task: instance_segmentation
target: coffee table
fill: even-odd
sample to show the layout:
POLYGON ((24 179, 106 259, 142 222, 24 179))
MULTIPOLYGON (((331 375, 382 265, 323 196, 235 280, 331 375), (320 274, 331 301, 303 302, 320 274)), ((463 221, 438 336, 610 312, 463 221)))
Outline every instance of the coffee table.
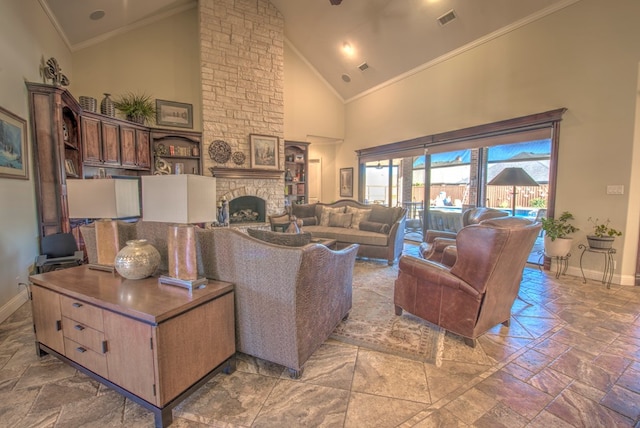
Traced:
POLYGON ((317 243, 321 245, 323 245, 329 248, 330 249, 336 249, 337 240, 336 239, 322 238, 312 238, 310 242, 313 243, 317 243))

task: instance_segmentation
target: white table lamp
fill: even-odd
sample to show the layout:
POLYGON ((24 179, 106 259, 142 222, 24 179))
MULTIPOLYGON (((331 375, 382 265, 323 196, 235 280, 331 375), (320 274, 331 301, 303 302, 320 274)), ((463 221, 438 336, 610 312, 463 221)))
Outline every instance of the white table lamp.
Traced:
POLYGON ((164 175, 142 176, 142 187, 143 221, 175 223, 169 227, 167 240, 169 273, 160 277, 160 282, 184 287, 190 289, 207 283, 207 278, 198 278, 197 261, 197 247, 194 224, 214 221, 217 215, 216 200, 216 178, 197 175, 186 174, 182 175, 164 175))
POLYGON ((139 191, 139 179, 67 179, 67 198, 69 214, 69 218, 82 219, 96 219, 95 223, 97 259, 97 263, 88 265, 92 268, 114 272, 114 260, 121 246, 119 240, 117 219, 140 216, 139 191))

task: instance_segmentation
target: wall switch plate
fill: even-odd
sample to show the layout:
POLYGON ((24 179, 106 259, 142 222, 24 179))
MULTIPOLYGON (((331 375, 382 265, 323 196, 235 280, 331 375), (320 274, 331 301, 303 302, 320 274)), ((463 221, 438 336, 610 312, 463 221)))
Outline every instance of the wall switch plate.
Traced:
POLYGON ((621 195, 624 194, 624 185, 607 185, 607 194, 621 195))

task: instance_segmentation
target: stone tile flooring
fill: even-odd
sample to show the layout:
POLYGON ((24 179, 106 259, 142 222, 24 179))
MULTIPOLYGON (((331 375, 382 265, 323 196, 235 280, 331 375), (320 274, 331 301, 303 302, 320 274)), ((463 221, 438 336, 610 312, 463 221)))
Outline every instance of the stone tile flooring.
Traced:
MULTIPOLYGON (((583 284, 580 278, 564 276, 559 279, 535 268, 526 268, 519 298, 514 304, 511 327, 497 326, 479 339, 478 347, 474 349, 465 346, 458 336, 447 334, 445 341, 444 363, 438 367, 329 340, 311 356, 301 380, 290 380, 282 367, 239 354, 237 369, 232 375, 219 374, 175 409, 173 427, 595 427, 640 427, 640 287, 614 286, 609 290, 597 281, 583 284)), ((52 357, 36 358, 30 306, 26 304, 0 326, 0 427, 153 427, 154 420, 149 412, 52 357)), ((407 245, 407 252, 415 252, 415 246, 407 245)))

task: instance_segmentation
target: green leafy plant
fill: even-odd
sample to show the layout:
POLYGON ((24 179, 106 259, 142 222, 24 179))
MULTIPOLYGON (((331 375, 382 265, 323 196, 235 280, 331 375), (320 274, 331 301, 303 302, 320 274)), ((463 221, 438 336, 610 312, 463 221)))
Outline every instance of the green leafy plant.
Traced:
POLYGON ((546 208, 546 198, 534 198, 530 200, 530 206, 534 208, 546 208))
POLYGON ((608 219, 602 223, 598 218, 593 219, 593 218, 589 216, 588 221, 592 223, 594 228, 594 232, 593 235, 597 237, 610 237, 621 236, 622 232, 611 227, 609 227, 610 220, 608 219))
POLYGON ((150 96, 143 94, 137 94, 130 92, 123 95, 118 98, 114 99, 114 107, 125 115, 127 119, 134 122, 143 124, 147 121, 151 120, 155 117, 156 111, 155 106, 150 96))
POLYGON ((564 211, 557 219, 551 218, 541 218, 542 228, 545 232, 546 236, 550 238, 553 241, 558 238, 564 238, 570 234, 580 230, 568 222, 575 219, 569 211, 564 211))

